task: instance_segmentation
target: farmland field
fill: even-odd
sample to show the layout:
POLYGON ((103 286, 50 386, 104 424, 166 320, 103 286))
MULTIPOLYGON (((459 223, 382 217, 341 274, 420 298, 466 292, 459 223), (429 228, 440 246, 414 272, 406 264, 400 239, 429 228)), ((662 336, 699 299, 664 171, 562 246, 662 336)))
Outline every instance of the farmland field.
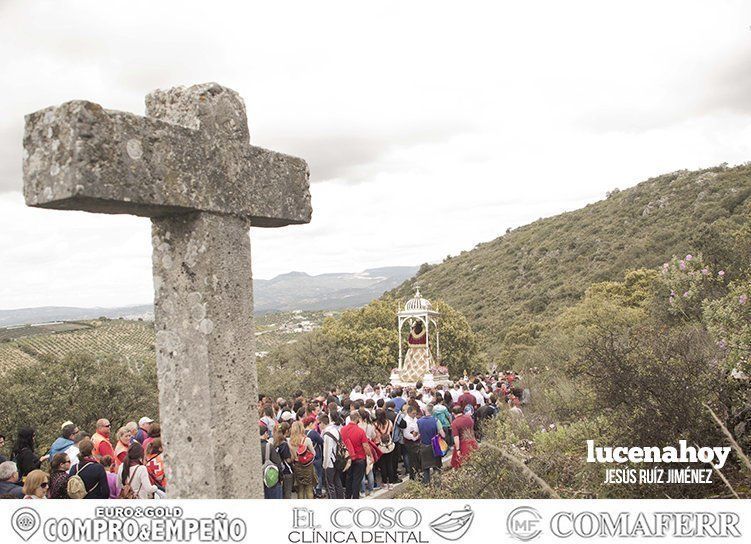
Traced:
MULTIPOLYGON (((155 358, 153 322, 119 319, 114 320, 100 319, 101 320, 66 322, 23 326, 0 329, 0 374, 19 366, 51 358, 62 359, 71 354, 86 353, 102 359, 118 358, 137 365, 155 358)), ((256 351, 260 356, 279 345, 296 341, 300 334, 318 327, 326 316, 331 314, 324 312, 286 312, 259 315, 256 319, 256 351)))
POLYGON ((80 353, 88 353, 96 357, 107 358, 113 357, 135 362, 143 361, 154 358, 154 331, 152 322, 121 320, 96 320, 87 322, 64 323, 56 326, 54 330, 44 330, 40 327, 40 333, 29 335, 24 328, 18 328, 18 335, 14 338, 8 334, 14 330, 5 329, 0 346, 0 372, 6 372, 12 368, 38 360, 44 360, 50 358, 61 359, 71 354, 80 353))

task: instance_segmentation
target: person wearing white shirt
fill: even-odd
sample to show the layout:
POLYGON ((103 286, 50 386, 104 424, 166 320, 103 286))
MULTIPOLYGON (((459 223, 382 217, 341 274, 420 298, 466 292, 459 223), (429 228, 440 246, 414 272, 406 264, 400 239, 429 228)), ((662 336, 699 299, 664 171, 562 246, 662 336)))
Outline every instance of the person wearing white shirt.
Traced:
POLYGON ((485 399, 483 395, 479 390, 480 385, 477 385, 475 389, 470 390, 470 392, 475 398, 477 402, 477 406, 481 406, 485 403, 485 399))
POLYGON ((335 413, 331 415, 331 421, 325 413, 318 418, 321 425, 321 432, 323 439, 323 457, 322 462, 325 484, 327 492, 327 497, 333 499, 344 499, 344 489, 342 483, 342 472, 335 468, 336 453, 339 440, 340 440, 340 427, 341 419, 339 415, 335 413))
POLYGON ((451 398, 453 403, 457 402, 462 393, 461 388, 459 384, 455 384, 455 385, 450 391, 451 398))
POLYGON ((362 400, 366 397, 362 394, 362 390, 360 386, 356 386, 351 392, 349 397, 351 401, 362 400))
POLYGON ((404 445, 406 449, 409 460, 409 478, 416 481, 417 474, 421 472, 421 467, 419 451, 420 446, 419 435, 419 429, 417 425, 417 409, 413 406, 407 407, 407 414, 405 418, 406 426, 403 432, 404 440, 404 445))
POLYGON ((118 469, 116 484, 117 491, 119 495, 125 484, 129 483, 132 491, 138 499, 152 499, 158 487, 152 484, 148 474, 148 469, 143 463, 144 450, 140 444, 134 442, 129 449, 125 459, 118 469), (127 468, 127 472, 123 481, 124 468, 127 468))
POLYGON ((374 395, 374 390, 370 384, 367 384, 363 392, 363 400, 372 399, 374 395))

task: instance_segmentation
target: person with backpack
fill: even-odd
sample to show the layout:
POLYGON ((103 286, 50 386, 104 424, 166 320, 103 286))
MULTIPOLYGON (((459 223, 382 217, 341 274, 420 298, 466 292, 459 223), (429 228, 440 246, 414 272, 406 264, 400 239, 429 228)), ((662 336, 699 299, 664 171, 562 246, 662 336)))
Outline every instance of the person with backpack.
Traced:
POLYGON ((282 473, 283 499, 292 499, 292 492, 294 481, 294 477, 292 467, 292 456, 288 442, 290 426, 287 422, 282 422, 276 428, 273 438, 273 445, 282 460, 282 473))
POLYGON ((292 466, 297 492, 297 499, 314 499, 314 494, 313 490, 316 483, 316 477, 313 465, 315 454, 315 449, 311 440, 306 435, 303 423, 299 421, 295 421, 290 428, 290 435, 289 444, 293 462, 292 466))
POLYGON ((431 469, 441 467, 441 461, 442 457, 436 455, 436 449, 434 445, 434 441, 439 439, 435 437, 445 438, 445 434, 439 420, 433 414, 433 405, 429 403, 426 407, 426 414, 418 419, 416 423, 419 433, 419 450, 420 462, 423 474, 422 483, 427 486, 430 482, 431 469))
POLYGON ((269 434, 268 427, 262 423, 259 425, 262 463, 262 476, 264 487, 264 499, 283 499, 282 467, 282 460, 278 453, 269 440, 269 434))
POLYGON ((313 464, 316 475, 317 483, 314 489, 314 498, 323 498, 324 481, 322 464, 323 452, 323 439, 321 435, 317 430, 318 420, 316 415, 311 414, 305 417, 303 423, 305 426, 305 434, 312 441, 315 451, 315 456, 313 464))
POLYGON ((109 490, 106 472, 103 466, 94 458, 93 453, 94 445, 90 439, 84 438, 78 444, 79 451, 78 458, 78 462, 72 466, 69 472, 69 477, 67 485, 67 493, 70 498, 81 499, 109 499, 109 490))
POLYGON ((119 466, 117 483, 119 498, 124 499, 152 499, 155 493, 158 489, 156 485, 152 484, 148 474, 148 470, 144 463, 144 450, 142 445, 136 441, 132 443, 128 450, 126 460, 119 466))
POLYGON ((327 494, 327 497, 331 499, 345 499, 344 488, 342 483, 343 475, 343 469, 346 468, 346 449, 341 441, 340 430, 341 422, 341 418, 337 412, 331 412, 329 416, 325 415, 318 416, 323 439, 323 453, 322 464, 327 494))
POLYGON ((395 450, 394 471, 398 481, 402 481, 399 475, 399 461, 401 460, 403 464, 404 472, 405 477, 409 476, 410 466, 408 452, 405 443, 404 434, 407 424, 407 408, 404 404, 402 408, 397 413, 394 422, 394 428, 392 437, 395 444, 395 450))
POLYGON ((440 422, 441 426, 445 433, 445 439, 449 448, 451 448, 453 443, 451 432, 451 425, 452 417, 448 406, 451 402, 450 394, 448 392, 443 395, 439 394, 436 395, 436 402, 433 408, 433 416, 440 422))
POLYGON ((340 429, 341 439, 349 453, 351 463, 349 468, 345 473, 345 498, 350 499, 360 499, 360 490, 366 469, 366 459, 373 456, 370 447, 365 431, 359 426, 360 420, 360 413, 356 410, 352 410, 349 416, 350 422, 340 429))
POLYGON ((389 490, 392 484, 398 484, 394 470, 393 456, 395 455, 395 444, 393 438, 394 425, 387 416, 386 409, 377 409, 374 423, 375 435, 374 441, 380 449, 382 454, 375 466, 381 474, 381 479, 384 489, 389 490))

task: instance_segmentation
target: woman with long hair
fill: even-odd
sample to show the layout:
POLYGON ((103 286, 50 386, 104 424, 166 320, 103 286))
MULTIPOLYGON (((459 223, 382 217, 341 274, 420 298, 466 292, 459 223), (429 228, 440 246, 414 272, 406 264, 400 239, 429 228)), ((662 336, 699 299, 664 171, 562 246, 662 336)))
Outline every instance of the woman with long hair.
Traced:
POLYGON ((389 489, 391 485, 398 483, 394 469, 394 465, 393 458, 395 446, 393 440, 393 423, 388 419, 386 410, 380 408, 376 410, 375 421, 373 425, 375 430, 374 442, 378 445, 382 452, 382 455, 374 467, 381 473, 381 480, 385 489, 389 489))
POLYGON ((40 468, 42 462, 48 459, 47 455, 40 457, 36 454, 35 431, 32 427, 25 426, 19 429, 12 453, 12 459, 16 462, 21 480, 32 471, 40 468))
MULTIPOLYGON (((375 462, 372 456, 367 456, 366 461, 366 470, 361 487, 361 493, 367 496, 375 489, 379 487, 375 485, 374 470, 375 462)), ((364 431, 368 440, 373 441, 376 436, 376 431, 372 421, 373 419, 369 411, 364 407, 359 409, 360 421, 358 424, 364 431)))
POLYGON ((23 487, 24 499, 46 499, 49 486, 49 475, 42 470, 36 469, 27 474, 23 487))
POLYGON ((290 450, 293 462, 292 468, 297 489, 297 498, 302 499, 314 499, 314 488, 316 484, 316 476, 313 464, 315 453, 314 446, 310 438, 306 436, 303 423, 299 421, 295 421, 290 428, 290 436, 289 440, 290 450))
POLYGON ((290 434, 290 426, 287 422, 283 422, 278 425, 274 431, 273 441, 273 445, 282 460, 282 471, 283 499, 291 499, 294 479, 292 467, 292 457, 289 444, 287 440, 290 434))
POLYGON ((128 498, 149 499, 153 498, 155 492, 159 488, 151 483, 146 466, 144 464, 144 450, 142 445, 137 442, 133 442, 129 448, 127 458, 120 466, 118 473, 118 492, 122 497, 122 490, 129 485, 133 496, 128 498))

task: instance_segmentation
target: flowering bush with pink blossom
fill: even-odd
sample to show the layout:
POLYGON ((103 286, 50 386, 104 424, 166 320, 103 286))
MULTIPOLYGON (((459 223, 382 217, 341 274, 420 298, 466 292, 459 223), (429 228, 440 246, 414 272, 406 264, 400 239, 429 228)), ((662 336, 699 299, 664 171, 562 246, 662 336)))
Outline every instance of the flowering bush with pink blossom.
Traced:
POLYGON ((718 345, 726 354, 728 370, 739 369, 751 376, 751 305, 748 298, 751 293, 751 278, 732 282, 726 297, 706 302, 704 308, 704 318, 708 328, 717 340, 718 345))
POLYGON ((692 320, 701 318, 703 300, 710 298, 715 298, 722 295, 726 289, 723 270, 714 272, 712 265, 704 262, 701 254, 694 255, 688 254, 683 258, 674 256, 671 260, 663 264, 661 271, 661 277, 665 287, 665 300, 668 306, 668 311, 671 315, 692 320))

